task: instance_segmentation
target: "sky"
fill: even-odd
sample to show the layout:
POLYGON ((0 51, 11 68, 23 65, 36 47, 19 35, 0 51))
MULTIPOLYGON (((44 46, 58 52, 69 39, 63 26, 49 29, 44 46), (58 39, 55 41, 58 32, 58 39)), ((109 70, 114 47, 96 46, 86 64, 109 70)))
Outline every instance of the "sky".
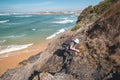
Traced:
POLYGON ((102 1, 103 0, 0 0, 0 12, 31 12, 46 11, 73 11, 82 10, 88 6, 91 5, 95 5, 102 1))

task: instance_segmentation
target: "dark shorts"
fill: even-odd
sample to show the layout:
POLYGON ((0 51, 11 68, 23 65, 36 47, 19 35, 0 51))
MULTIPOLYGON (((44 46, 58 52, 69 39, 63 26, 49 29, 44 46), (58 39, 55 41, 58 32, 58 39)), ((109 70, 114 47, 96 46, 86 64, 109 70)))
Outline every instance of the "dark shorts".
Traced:
POLYGON ((69 56, 75 57, 76 55, 75 54, 76 52, 72 50, 67 50, 67 52, 71 55, 69 56))

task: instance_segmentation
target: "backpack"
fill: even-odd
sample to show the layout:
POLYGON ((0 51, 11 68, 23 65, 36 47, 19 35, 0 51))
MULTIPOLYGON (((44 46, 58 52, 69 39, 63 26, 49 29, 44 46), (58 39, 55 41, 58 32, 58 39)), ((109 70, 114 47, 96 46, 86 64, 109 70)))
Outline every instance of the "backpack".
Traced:
POLYGON ((63 50, 68 50, 72 41, 73 41, 72 38, 68 38, 62 45, 63 50))

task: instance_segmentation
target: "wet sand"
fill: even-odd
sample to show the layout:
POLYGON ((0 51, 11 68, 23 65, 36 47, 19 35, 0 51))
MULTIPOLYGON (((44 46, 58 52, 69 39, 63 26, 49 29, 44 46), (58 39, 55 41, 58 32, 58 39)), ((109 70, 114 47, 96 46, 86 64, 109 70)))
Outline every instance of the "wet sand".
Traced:
POLYGON ((44 51, 44 48, 45 50, 48 44, 48 42, 44 42, 42 43, 28 47, 28 48, 17 51, 11 52, 12 53, 8 56, 1 58, 0 59, 0 75, 1 75, 6 71, 9 69, 11 69, 19 66, 19 64, 18 63, 24 60, 29 58, 29 57, 37 54, 43 51, 44 51))

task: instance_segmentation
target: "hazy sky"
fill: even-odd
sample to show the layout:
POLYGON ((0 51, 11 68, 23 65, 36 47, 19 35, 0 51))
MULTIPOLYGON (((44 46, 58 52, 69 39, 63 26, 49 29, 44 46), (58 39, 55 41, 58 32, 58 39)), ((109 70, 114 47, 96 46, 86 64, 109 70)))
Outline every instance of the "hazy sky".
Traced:
POLYGON ((29 12, 44 11, 67 11, 65 10, 69 11, 67 10, 72 11, 81 10, 90 5, 95 5, 99 3, 99 2, 103 0, 0 0, 0 12, 29 12))

